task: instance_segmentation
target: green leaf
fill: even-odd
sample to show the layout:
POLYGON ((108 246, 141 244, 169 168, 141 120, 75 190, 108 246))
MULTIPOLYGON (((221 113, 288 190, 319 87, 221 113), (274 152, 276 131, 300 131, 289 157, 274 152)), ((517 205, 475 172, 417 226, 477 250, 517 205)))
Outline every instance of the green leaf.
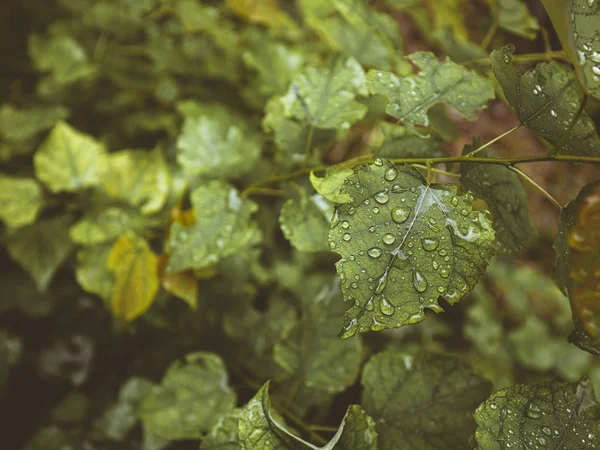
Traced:
POLYGON ((369 145, 373 152, 379 149, 377 154, 382 157, 391 159, 396 158, 427 158, 446 157, 451 155, 444 149, 442 139, 432 135, 425 137, 415 134, 408 127, 400 126, 386 122, 379 122, 373 131, 370 138, 369 145))
POLYGON ((537 19, 531 15, 526 3, 521 0, 488 0, 492 7, 494 17, 500 27, 509 32, 531 40, 535 39, 539 30, 539 25, 537 19))
MULTIPOLYGON (((500 249, 507 252, 514 252, 527 247, 536 239, 537 233, 530 216, 527 195, 517 175, 506 167, 500 165, 484 164, 461 164, 461 185, 478 197, 485 200, 491 211, 498 244, 500 249)), ((498 157, 492 150, 484 150, 480 155, 486 157, 498 157)), ((466 145, 463 150, 463 155, 468 154, 474 147, 466 145)))
POLYGON ((379 450, 451 450, 469 448, 469 440, 475 428, 472 412, 490 393, 491 387, 489 382, 476 375, 468 365, 452 357, 432 354, 415 357, 405 353, 390 351, 386 351, 373 356, 364 368, 362 377, 363 391, 362 404, 366 412, 375 419, 379 436, 379 450))
POLYGON ((299 194, 299 199, 290 199, 285 202, 282 208, 279 220, 283 234, 296 249, 303 251, 310 252, 329 251, 327 239, 329 225, 333 214, 333 205, 326 199, 319 194, 309 196, 302 190, 299 194))
POLYGON ((587 112, 583 112, 567 138, 561 143, 562 138, 574 119, 582 96, 572 72, 556 62, 542 63, 521 76, 511 63, 515 46, 509 45, 491 53, 490 60, 494 74, 502 88, 506 98, 522 124, 547 141, 553 146, 553 153, 558 154, 600 156, 600 140, 593 122, 587 112))
POLYGON ((109 306, 114 284, 114 276, 108 268, 107 263, 108 256, 112 247, 112 243, 80 248, 77 253, 77 261, 75 269, 75 276, 78 283, 86 292, 92 293, 97 295, 105 301, 109 306))
POLYGON ((34 138, 41 132, 51 128, 59 121, 67 118, 69 111, 66 107, 60 105, 54 106, 41 106, 29 108, 17 108, 10 104, 6 103, 0 106, 0 136, 8 141, 14 142, 22 145, 34 138))
POLYGON ((337 432, 330 442, 322 447, 317 447, 293 435, 273 419, 271 411, 271 404, 268 392, 269 383, 267 382, 257 393, 244 408, 239 423, 239 436, 242 450, 249 450, 259 449, 264 450, 319 450, 331 450, 335 449, 342 450, 350 449, 355 450, 377 450, 377 435, 374 421, 357 405, 350 406, 337 432))
POLYGON ((362 118, 366 112, 366 106, 354 100, 357 95, 366 96, 368 92, 365 83, 365 75, 363 69, 355 59, 351 58, 345 60, 339 57, 330 59, 328 67, 324 69, 309 67, 299 74, 295 76, 287 94, 279 99, 284 108, 284 115, 289 118, 294 118, 306 122, 315 127, 348 129, 351 125, 362 118))
POLYGON ((139 231, 149 224, 148 220, 140 217, 134 212, 126 209, 115 207, 108 207, 108 208, 96 210, 87 214, 70 228, 69 233, 71 240, 75 243, 83 245, 94 245, 114 241, 122 235, 129 231, 139 231))
POLYGON ((209 431, 220 419, 223 415, 231 411, 235 405, 236 397, 233 391, 228 385, 228 378, 225 366, 220 358, 213 353, 200 353, 188 354, 185 358, 185 363, 176 361, 168 368, 160 386, 155 386, 142 401, 138 413, 139 417, 143 424, 145 432, 148 431, 160 438, 168 440, 195 439, 201 438, 204 433, 209 431))
POLYGON ((70 216, 60 216, 55 218, 44 220, 9 233, 6 240, 8 252, 12 259, 19 263, 32 278, 36 284, 38 290, 42 292, 46 290, 54 274, 70 254, 73 247, 67 232, 71 222, 70 216))
POLYGON ((2 206, 0 209, 0 219, 7 227, 16 228, 33 223, 36 219, 39 212, 44 202, 43 194, 41 186, 33 179, 29 178, 13 177, 2 174, 0 174, 0 203, 2 206))
POLYGON ((592 386, 585 380, 579 383, 547 382, 528 385, 515 385, 497 392, 477 408, 475 415, 477 425, 476 438, 479 445, 477 449, 486 450, 505 449, 526 450, 537 446, 550 449, 585 448, 594 448, 600 436, 600 408, 595 401, 592 386))
POLYGON ((237 408, 221 417, 219 421, 215 424, 208 434, 203 438, 200 446, 200 450, 240 450, 238 424, 244 410, 237 408))
POLYGON ((76 130, 64 122, 59 122, 40 146, 34 156, 34 165, 37 178, 43 182, 53 193, 64 191, 78 191, 99 184, 107 168, 107 161, 104 146, 91 137, 76 130))
POLYGON ((232 255, 258 240, 261 235, 256 225, 250 221, 250 217, 259 207, 252 201, 239 197, 237 190, 224 182, 212 181, 199 187, 191 193, 191 201, 195 214, 195 224, 188 227, 175 222, 172 226, 168 243, 169 251, 169 260, 166 272, 180 272, 189 268, 199 269, 208 267, 213 265, 223 258, 232 255))
POLYGON ((324 197, 332 202, 340 204, 350 202, 352 198, 347 194, 342 194, 341 189, 347 177, 353 173, 352 169, 335 166, 327 169, 324 177, 317 177, 312 170, 310 173, 310 182, 315 190, 324 197))
POLYGON ((446 103, 468 119, 474 121, 477 117, 473 111, 485 108, 489 100, 494 98, 494 89, 490 81, 448 59, 444 62, 440 62, 435 55, 429 52, 417 52, 408 56, 409 60, 420 68, 420 72, 415 75, 400 77, 392 73, 372 70, 367 74, 367 84, 371 93, 385 96, 388 100, 386 112, 392 116, 403 121, 408 127, 413 128, 417 125, 429 126, 428 110, 435 105, 441 103, 446 103))
POLYGON ((353 305, 344 316, 343 337, 349 337, 359 332, 398 327, 425 319, 425 307, 437 312, 443 311, 436 300, 441 296, 452 305, 474 287, 482 276, 494 252, 494 233, 486 210, 472 210, 473 195, 456 196, 456 185, 428 185, 419 172, 408 165, 398 169, 390 161, 378 159, 374 163, 359 166, 347 180, 342 191, 354 198, 350 204, 337 205, 329 236, 330 248, 343 257, 336 265, 341 281, 344 299, 353 305))

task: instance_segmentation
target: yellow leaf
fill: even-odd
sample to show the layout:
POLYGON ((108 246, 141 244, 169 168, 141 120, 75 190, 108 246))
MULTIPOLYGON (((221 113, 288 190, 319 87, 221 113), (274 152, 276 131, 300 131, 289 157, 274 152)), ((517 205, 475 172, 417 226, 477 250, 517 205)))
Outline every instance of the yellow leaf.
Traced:
POLYGON ((469 32, 463 20, 464 17, 468 17, 469 12, 472 8, 462 0, 446 0, 448 1, 434 2, 433 12, 436 29, 446 27, 454 29, 455 36, 462 42, 465 42, 469 40, 469 32))
POLYGON ((107 268, 112 271, 115 277, 115 282, 111 297, 111 308, 114 316, 126 321, 132 321, 145 312, 151 305, 159 288, 158 267, 158 258, 152 251, 144 239, 134 235, 123 235, 116 241, 109 254, 107 261, 107 268))
POLYGON ((226 0, 227 5, 237 14, 248 21, 255 23, 261 23, 267 25, 273 25, 278 21, 279 11, 278 0, 226 0))

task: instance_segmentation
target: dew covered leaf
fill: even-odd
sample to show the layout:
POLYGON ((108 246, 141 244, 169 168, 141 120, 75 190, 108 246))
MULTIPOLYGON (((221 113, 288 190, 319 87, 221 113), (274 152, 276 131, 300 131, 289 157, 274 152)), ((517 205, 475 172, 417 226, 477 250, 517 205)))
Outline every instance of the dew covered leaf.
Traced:
POLYGON ((471 412, 490 394, 491 386, 489 382, 475 374, 467 364, 449 356, 429 354, 415 357, 408 354, 390 350, 377 354, 370 359, 363 371, 362 382, 364 389, 361 403, 368 414, 374 418, 379 436, 379 450, 450 450, 469 448, 468 444, 475 427, 471 412))
POLYGON ((268 391, 269 383, 266 383, 248 403, 243 409, 239 424, 239 437, 242 450, 252 450, 256 449, 269 450, 377 450, 377 434, 374 421, 357 405, 350 406, 337 432, 328 444, 321 447, 315 446, 292 434, 278 423, 272 416, 271 403, 268 391))
POLYGON ((107 257, 106 266, 114 275, 114 283, 110 302, 112 311, 114 316, 125 321, 133 321, 147 310, 151 305, 159 288, 158 269, 158 259, 144 238, 131 234, 125 234, 116 241, 107 257))
POLYGON ((8 175, 0 174, 0 203, 2 206, 0 209, 0 219, 8 228, 15 228, 30 224, 34 222, 44 202, 43 194, 41 186, 32 178, 13 177, 8 175))
POLYGON ((444 62, 439 61, 433 53, 427 52, 417 52, 406 57, 419 68, 420 72, 415 75, 400 77, 390 72, 384 72, 371 69, 367 75, 367 84, 371 94, 384 95, 389 101, 385 111, 392 116, 403 121, 406 126, 413 128, 417 125, 429 126, 430 121, 427 115, 428 110, 438 103, 446 103, 469 120, 476 120, 475 110, 486 108, 489 100, 495 97, 493 85, 490 81, 448 59, 444 62))
POLYGON ((499 450, 508 448, 516 450, 524 450, 538 447, 552 449, 596 448, 600 435, 600 407, 596 402, 591 384, 586 379, 578 383, 564 382, 545 382, 528 385, 515 385, 501 390, 495 393, 478 407, 475 413, 475 419, 477 423, 476 439, 480 450, 499 450))
POLYGON ((309 67, 294 77, 286 95, 280 98, 285 117, 292 118, 305 122, 315 127, 322 128, 346 129, 365 115, 367 107, 355 100, 357 95, 366 96, 367 90, 364 71, 358 62, 353 58, 345 59, 338 57, 330 58, 327 68, 309 67))
POLYGON ((73 246, 69 238, 68 230, 71 222, 70 216, 61 216, 51 219, 42 220, 9 233, 6 238, 8 252, 12 259, 19 263, 33 279, 39 291, 46 290, 54 274, 66 259, 72 250, 73 246))
POLYGON ((521 0, 487 0, 491 5, 494 16, 501 28, 509 32, 528 39, 535 39, 539 30, 539 24, 536 18, 530 12, 526 3, 521 0))
POLYGON ((347 177, 353 173, 352 169, 334 166, 334 167, 328 169, 323 177, 318 177, 311 170, 310 177, 310 181, 314 189, 321 195, 332 202, 337 203, 346 203, 352 200, 348 194, 342 194, 340 191, 347 177))
POLYGON ((284 235, 296 249, 303 251, 310 252, 329 251, 327 239, 329 225, 333 214, 333 204, 322 196, 317 194, 309 196, 302 189, 299 194, 299 198, 288 199, 283 205, 279 219, 281 229, 284 235))
MULTIPOLYGON (((495 232, 500 249, 507 252, 514 252, 529 246, 538 235, 530 216, 527 195, 517 175, 504 166, 488 164, 461 164, 461 183, 464 188, 472 192, 478 197, 485 200, 492 214, 495 232)), ((485 157, 498 157, 493 151, 487 149, 479 154, 485 157)), ((464 146, 463 156, 473 150, 473 146, 464 146)))
POLYGON ((562 144, 552 150, 556 154, 599 156, 600 152, 600 140, 593 122, 587 112, 583 111, 580 117, 567 138, 560 144, 564 133, 569 128, 575 117, 581 101, 582 93, 571 71, 557 62, 541 63, 524 74, 518 73, 511 62, 515 46, 509 45, 491 53, 490 60, 494 74, 502 88, 506 98, 521 123, 554 146, 562 144))
POLYGON ((195 223, 190 226, 185 226, 176 222, 171 227, 170 235, 168 243, 169 253, 169 261, 166 269, 167 273, 183 271, 187 269, 202 269, 213 265, 223 258, 232 255, 260 239, 260 232, 255 224, 250 219, 251 215, 257 210, 258 206, 253 201, 239 197, 237 190, 228 184, 220 181, 213 181, 202 185, 191 193, 191 201, 195 216, 195 223))
POLYGON ((145 429, 163 440, 199 439, 216 424, 223 415, 233 410, 236 400, 236 395, 228 384, 228 375, 223 361, 216 354, 200 352, 186 355, 185 362, 176 361, 169 367, 160 385, 153 387, 147 396, 142 400, 138 411, 138 415, 145 429))
POLYGON ((452 305, 474 287, 482 276, 494 252, 494 233, 486 209, 472 210, 472 194, 458 196, 455 185, 428 185, 419 172, 410 166, 395 167, 390 161, 379 159, 375 163, 359 166, 347 180, 342 190, 353 198, 352 202, 337 206, 329 236, 330 248, 343 257, 336 265, 341 282, 344 299, 352 305, 344 317, 343 337, 349 337, 359 332, 397 327, 418 322, 425 318, 425 307, 437 312, 443 311, 436 300, 441 296, 452 305))
POLYGON ((76 130, 64 122, 59 122, 53 129, 37 150, 34 156, 34 165, 37 178, 41 181, 54 193, 62 191, 77 191, 94 186, 99 184, 107 169, 107 162, 105 150, 103 145, 90 136, 76 130))
POLYGON ((439 137, 432 135, 425 137, 416 134, 407 127, 388 123, 389 122, 380 122, 373 131, 369 143, 370 148, 374 151, 378 149, 377 155, 382 157, 391 159, 396 158, 425 158, 446 157, 450 155, 443 146, 443 142, 439 137))
POLYGON ((215 424, 207 435, 203 438, 200 446, 200 450, 240 450, 238 425, 239 421, 242 416, 242 409, 236 408, 221 417, 219 421, 215 424))
POLYGON ((580 192, 575 200, 571 202, 563 209, 559 221, 559 230, 555 246, 557 253, 557 260, 555 274, 559 285, 569 296, 576 325, 582 327, 588 337, 588 348, 592 339, 596 342, 595 347, 600 346, 600 278, 598 274, 600 270, 600 182, 594 182, 584 187, 580 192))

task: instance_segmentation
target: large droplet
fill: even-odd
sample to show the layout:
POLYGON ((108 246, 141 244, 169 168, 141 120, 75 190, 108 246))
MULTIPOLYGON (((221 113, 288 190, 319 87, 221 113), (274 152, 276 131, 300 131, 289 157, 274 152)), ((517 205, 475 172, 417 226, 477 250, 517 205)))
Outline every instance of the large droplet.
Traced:
POLYGON ((377 247, 373 247, 367 251, 367 254, 371 257, 375 258, 379 258, 381 256, 382 252, 382 250, 381 249, 377 247))
POLYGON ((343 330, 340 334, 340 337, 345 339, 354 336, 358 331, 359 326, 358 322, 356 318, 353 318, 349 323, 344 326, 343 330))
POLYGON ((405 222, 408 218, 411 212, 411 208, 407 207, 395 207, 397 208, 393 208, 391 212, 391 216, 393 221, 399 224, 405 222))
POLYGON ((382 239, 385 244, 391 245, 395 242, 396 238, 393 234, 389 233, 386 233, 382 238, 382 239))
POLYGON ((422 246, 424 250, 428 251, 432 251, 436 250, 439 244, 439 240, 436 238, 422 238, 422 246))
POLYGON ((380 302, 380 309, 382 313, 382 314, 390 316, 391 315, 395 312, 395 308, 382 294, 380 302))
POLYGON ((389 195, 387 191, 379 191, 374 197, 375 201, 376 201, 381 204, 386 204, 389 200, 389 195))
POLYGON ((541 409, 536 405, 532 403, 530 403, 526 413, 528 417, 535 419, 541 418, 542 414, 541 409))
POLYGON ((385 174, 384 177, 386 181, 393 181, 397 177, 398 173, 397 169, 394 167, 392 167, 388 169, 385 174))
POLYGON ((343 240, 346 241, 350 241, 351 239, 351 234, 347 233, 345 233, 342 237, 343 240))
POLYGON ((371 297, 365 305, 365 309, 369 311, 372 311, 374 309, 373 298, 372 299, 371 297))
POLYGON ((350 227, 350 223, 347 221, 342 221, 341 224, 342 228, 347 229, 350 227))
POLYGON ((440 231, 440 229, 438 225, 437 226, 437 221, 432 217, 428 220, 427 224, 428 228, 432 231, 436 233, 440 231))
POLYGON ((423 274, 422 274, 418 271, 414 271, 413 276, 413 284, 415 288, 419 293, 424 292, 427 288, 427 281, 424 276, 423 274))

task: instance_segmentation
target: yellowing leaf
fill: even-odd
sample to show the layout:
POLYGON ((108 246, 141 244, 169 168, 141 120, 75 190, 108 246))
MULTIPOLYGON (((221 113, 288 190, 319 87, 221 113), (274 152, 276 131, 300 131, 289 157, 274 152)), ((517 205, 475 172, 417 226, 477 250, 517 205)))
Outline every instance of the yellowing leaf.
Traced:
POLYGON ((107 260, 107 267, 114 273, 115 281, 111 298, 111 308, 114 315, 126 321, 132 321, 145 312, 150 306, 159 288, 158 269, 158 258, 152 251, 144 239, 133 235, 123 235, 117 241, 112 248, 107 260))
POLYGON ((279 9, 278 0, 226 0, 227 5, 238 15, 250 22, 257 23, 261 23, 267 25, 273 25, 278 21, 279 9))
POLYGON ((167 263, 167 259, 166 255, 162 255, 159 261, 161 277, 160 278, 162 287, 168 292, 179 298, 185 302, 194 310, 197 308, 198 284, 194 271, 190 270, 184 272, 180 272, 168 274, 164 274, 164 269, 167 263))

